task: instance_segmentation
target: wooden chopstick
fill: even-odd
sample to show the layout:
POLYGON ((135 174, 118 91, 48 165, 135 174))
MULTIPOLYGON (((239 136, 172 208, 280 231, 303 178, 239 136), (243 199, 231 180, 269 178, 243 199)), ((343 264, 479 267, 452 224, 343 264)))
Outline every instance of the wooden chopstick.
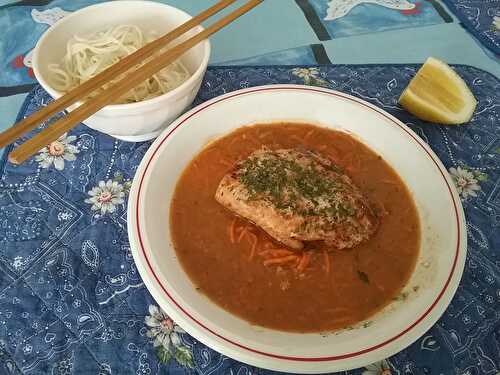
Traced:
POLYGON ((22 135, 35 128, 39 123, 44 121, 70 106, 79 100, 88 96, 94 91, 106 83, 113 77, 117 77, 143 61, 163 47, 210 17, 229 6, 237 0, 221 0, 218 3, 197 15, 178 27, 127 56, 118 62, 89 80, 83 83, 73 90, 70 91, 12 127, 0 134, 0 148, 1 148, 13 142, 22 135))
POLYGON ((63 134, 102 108, 110 103, 116 98, 121 96, 141 82, 150 77, 158 71, 171 63, 189 49, 230 23, 264 1, 265 0, 251 0, 204 30, 182 43, 155 57, 137 70, 131 72, 119 81, 104 90, 98 95, 90 99, 64 117, 54 123, 12 151, 9 156, 9 161, 15 164, 21 163, 51 142, 57 139, 63 134))

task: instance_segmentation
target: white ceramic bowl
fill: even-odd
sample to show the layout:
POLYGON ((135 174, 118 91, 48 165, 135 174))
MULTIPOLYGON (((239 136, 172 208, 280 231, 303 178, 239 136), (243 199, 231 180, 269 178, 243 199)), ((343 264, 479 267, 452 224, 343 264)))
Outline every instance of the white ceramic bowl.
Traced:
POLYGON ((128 207, 128 232, 133 255, 139 271, 147 287, 162 308, 189 333, 200 341, 229 356, 256 366, 299 373, 316 373, 344 370, 363 366, 393 355, 419 338, 436 322, 448 305, 456 290, 462 274, 466 253, 466 239, 465 220, 459 197, 445 168, 427 144, 406 126, 388 113, 362 100, 331 90, 302 86, 281 85, 252 88, 230 93, 206 102, 177 119, 151 146, 138 168, 130 193, 128 207), (169 212, 172 195, 179 176, 190 161, 208 141, 247 124, 288 120, 311 123, 349 132, 380 154, 398 173, 406 183, 416 202, 422 229, 421 249, 415 270, 404 290, 406 297, 392 303, 381 312, 369 319, 370 324, 326 335, 287 333, 254 326, 220 308, 196 290, 178 261, 170 239, 169 212))
MULTIPOLYGON (((61 20, 48 29, 39 40, 33 54, 33 70, 38 81, 52 97, 59 98, 62 94, 50 86, 48 65, 52 63, 60 63, 66 51, 67 41, 74 35, 86 35, 118 24, 133 24, 138 26, 145 32, 155 31, 158 35, 162 35, 190 19, 190 15, 169 5, 146 1, 114 1, 93 5, 74 12, 61 20)), ((108 105, 84 121, 87 126, 120 139, 130 141, 142 141, 155 137, 191 104, 197 93, 208 64, 210 53, 210 42, 205 40, 184 54, 181 59, 191 74, 190 78, 179 87, 163 95, 137 103, 113 105, 108 105)), ((201 26, 185 34, 180 40, 184 40, 202 30, 201 26)))

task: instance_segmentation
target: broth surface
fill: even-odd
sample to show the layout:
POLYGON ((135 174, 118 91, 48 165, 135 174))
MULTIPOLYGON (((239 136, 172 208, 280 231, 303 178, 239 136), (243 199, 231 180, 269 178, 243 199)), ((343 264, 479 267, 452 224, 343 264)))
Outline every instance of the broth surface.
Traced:
POLYGON ((376 153, 348 134, 307 124, 283 123, 243 127, 211 143, 196 156, 183 173, 178 182, 171 205, 170 225, 174 247, 182 266, 196 287, 219 306, 253 324, 284 331, 309 332, 329 331, 346 327, 366 319, 389 303, 406 284, 415 266, 420 244, 420 227, 417 210, 410 193, 396 172, 376 153), (265 265, 259 255, 269 249, 284 248, 262 230, 222 207, 214 198, 219 182, 237 160, 243 159, 263 146, 273 149, 306 147, 332 159, 344 171, 369 199, 380 216, 380 226, 371 239, 352 249, 336 250, 320 242, 308 243, 305 250, 312 254, 307 270, 299 274, 294 270, 286 267, 265 265))

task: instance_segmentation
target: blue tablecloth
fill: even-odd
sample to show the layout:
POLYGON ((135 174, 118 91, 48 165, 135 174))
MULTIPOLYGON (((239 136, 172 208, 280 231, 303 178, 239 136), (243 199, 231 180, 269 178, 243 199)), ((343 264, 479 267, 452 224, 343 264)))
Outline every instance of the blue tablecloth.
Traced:
MULTIPOLYGON (((186 334, 161 311, 145 288, 132 259, 126 231, 126 206, 128 190, 138 164, 150 143, 128 143, 119 141, 81 125, 60 139, 65 154, 52 158, 45 149, 20 167, 10 164, 3 157, 0 169, 0 374, 157 374, 178 373, 223 374, 266 374, 270 372, 239 363, 204 346, 186 334), (99 202, 95 196, 106 191, 114 198, 108 203, 99 202)), ((409 125, 432 147, 452 175, 463 202, 467 218, 468 252, 464 276, 454 300, 438 323, 409 348, 386 360, 348 373, 353 374, 377 375, 386 370, 393 374, 497 374, 500 370, 500 100, 500 80, 488 73, 469 66, 456 66, 456 70, 465 78, 479 102, 476 113, 470 123, 460 126, 446 127, 425 123, 408 114, 397 105, 397 98, 418 67, 413 65, 334 66, 315 67, 213 67, 208 70, 196 103, 239 88, 272 83, 293 83, 325 86, 362 98, 388 111, 409 125)), ((38 85, 28 96, 21 110, 20 119, 51 100, 38 85)))

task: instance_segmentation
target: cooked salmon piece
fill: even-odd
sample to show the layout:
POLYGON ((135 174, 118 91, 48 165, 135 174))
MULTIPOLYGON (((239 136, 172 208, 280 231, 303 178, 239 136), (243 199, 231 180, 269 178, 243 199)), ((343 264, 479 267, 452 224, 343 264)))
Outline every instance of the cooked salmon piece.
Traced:
POLYGON ((329 245, 338 249, 351 248, 370 238, 376 230, 379 223, 369 201, 347 176, 329 159, 311 151, 292 149, 271 150, 264 148, 253 153, 247 158, 236 163, 232 170, 222 178, 214 198, 227 209, 260 227, 276 240, 293 249, 301 249, 304 245, 304 241, 324 241, 329 245))

